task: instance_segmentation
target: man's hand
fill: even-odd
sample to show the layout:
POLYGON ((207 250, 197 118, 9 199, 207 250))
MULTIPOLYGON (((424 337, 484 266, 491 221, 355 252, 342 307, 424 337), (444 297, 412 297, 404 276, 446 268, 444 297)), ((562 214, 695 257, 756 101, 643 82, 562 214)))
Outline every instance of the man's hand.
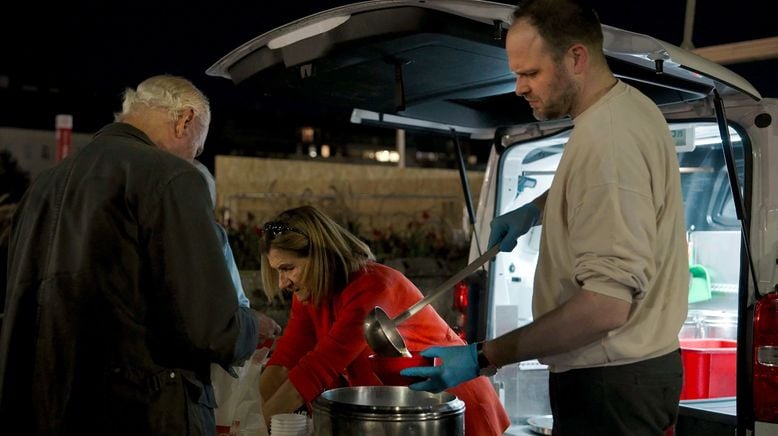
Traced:
POLYGON ((498 244, 500 245, 500 250, 504 252, 510 252, 516 247, 518 238, 524 234, 532 227, 539 224, 540 216, 540 210, 534 203, 530 202, 517 209, 494 218, 490 224, 491 229, 488 247, 490 248, 498 244))
POLYGON ((476 344, 471 344, 463 346, 439 347, 430 347, 420 353, 425 357, 438 357, 443 362, 438 366, 406 368, 399 373, 404 376, 429 378, 426 380, 412 384, 408 387, 413 390, 422 390, 437 393, 449 388, 478 377, 479 373, 476 344))
POLYGON ((275 338, 277 336, 281 333, 282 329, 273 319, 266 315, 256 310, 254 310, 258 323, 259 341, 260 344, 264 342, 269 339, 275 338))

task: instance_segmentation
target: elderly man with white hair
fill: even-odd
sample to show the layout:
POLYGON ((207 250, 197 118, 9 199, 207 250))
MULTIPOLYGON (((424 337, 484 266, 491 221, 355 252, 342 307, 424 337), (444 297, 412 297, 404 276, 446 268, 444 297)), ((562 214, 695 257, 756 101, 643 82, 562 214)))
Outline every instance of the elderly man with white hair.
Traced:
POLYGON ((258 343, 257 318, 251 309, 239 304, 214 221, 207 185, 191 161, 202 151, 210 122, 209 101, 191 82, 178 76, 155 76, 125 92, 122 110, 114 122, 102 128, 85 148, 38 176, 25 194, 14 217, 9 252, 6 314, 0 339, 0 423, 17 423, 25 434, 79 434, 96 432, 117 435, 214 435, 213 393, 210 381, 211 362, 229 368, 249 358, 258 343))

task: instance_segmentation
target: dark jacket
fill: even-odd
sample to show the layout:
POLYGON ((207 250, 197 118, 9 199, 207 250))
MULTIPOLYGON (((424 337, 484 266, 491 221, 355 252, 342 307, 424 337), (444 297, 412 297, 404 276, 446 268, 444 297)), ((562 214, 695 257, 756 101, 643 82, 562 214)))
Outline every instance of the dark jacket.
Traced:
POLYGON ((154 146, 144 133, 127 124, 115 123, 104 127, 84 149, 39 176, 29 188, 14 217, 9 253, 6 310, 0 341, 0 421, 5 428, 12 424, 24 434, 72 434, 185 435, 213 434, 213 395, 208 371, 212 362, 227 366, 237 364, 248 358, 256 346, 257 324, 251 309, 239 307, 214 224, 211 202, 205 181, 193 165, 154 146))

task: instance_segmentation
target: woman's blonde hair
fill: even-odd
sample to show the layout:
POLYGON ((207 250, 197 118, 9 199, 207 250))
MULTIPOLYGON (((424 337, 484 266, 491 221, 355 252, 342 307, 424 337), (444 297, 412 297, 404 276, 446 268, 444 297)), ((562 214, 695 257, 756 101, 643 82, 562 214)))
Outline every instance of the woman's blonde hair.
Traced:
POLYGON ((344 288, 350 280, 350 275, 364 267, 368 261, 375 259, 369 247, 362 241, 314 206, 307 205, 284 211, 275 218, 265 224, 260 242, 261 262, 261 274, 264 291, 270 299, 282 292, 278 285, 278 274, 268 263, 267 256, 271 248, 293 252, 298 256, 308 259, 308 264, 301 276, 302 286, 309 291, 309 297, 316 306, 320 305, 323 301, 344 288))

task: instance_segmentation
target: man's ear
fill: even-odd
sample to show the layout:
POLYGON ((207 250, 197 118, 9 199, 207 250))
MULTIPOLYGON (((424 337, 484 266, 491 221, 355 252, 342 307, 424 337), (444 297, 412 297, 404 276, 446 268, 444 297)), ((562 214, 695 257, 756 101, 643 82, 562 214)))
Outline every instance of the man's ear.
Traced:
POLYGON ((194 111, 190 108, 188 108, 183 111, 183 113, 178 119, 175 124, 175 133, 177 137, 181 137, 185 134, 187 130, 193 128, 192 124, 194 117, 194 111))
POLYGON ((576 75, 582 73, 588 68, 590 59, 588 50, 586 46, 582 44, 575 44, 570 47, 569 52, 571 56, 573 64, 572 65, 572 70, 576 75))

